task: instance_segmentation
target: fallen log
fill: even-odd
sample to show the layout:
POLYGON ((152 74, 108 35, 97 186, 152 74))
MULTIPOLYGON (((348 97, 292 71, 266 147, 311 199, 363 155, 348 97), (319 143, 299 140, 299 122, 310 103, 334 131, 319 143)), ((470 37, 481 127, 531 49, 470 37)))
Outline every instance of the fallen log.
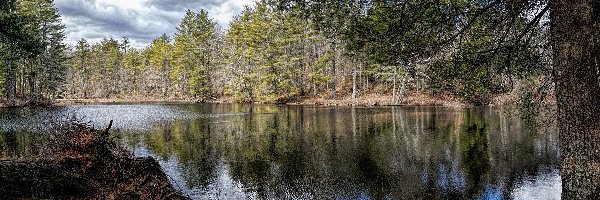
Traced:
POLYGON ((125 199, 190 199, 171 185, 168 178, 156 160, 150 157, 142 158, 137 158, 110 140, 107 133, 110 128, 111 122, 108 129, 102 130, 96 130, 82 123, 72 123, 54 139, 62 141, 51 143, 60 145, 60 147, 52 147, 53 151, 42 157, 14 160, 0 160, 0 197, 8 199, 28 199, 32 198, 39 199, 125 199))

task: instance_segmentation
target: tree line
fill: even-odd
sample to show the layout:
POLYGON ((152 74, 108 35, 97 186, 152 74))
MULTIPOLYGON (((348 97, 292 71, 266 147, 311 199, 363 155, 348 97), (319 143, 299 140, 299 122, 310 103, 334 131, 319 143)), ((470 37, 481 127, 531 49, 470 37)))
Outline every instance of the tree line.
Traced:
POLYGON ((225 33, 204 10, 194 11, 188 10, 177 28, 177 32, 172 36, 164 34, 153 40, 151 44, 141 50, 130 46, 127 37, 120 40, 106 38, 94 45, 82 38, 71 52, 63 95, 67 98, 124 98, 128 97, 158 99, 188 99, 204 100, 230 96, 236 101, 247 102, 276 102, 302 96, 315 96, 325 92, 340 80, 333 81, 335 75, 341 77, 348 71, 331 70, 332 62, 342 62, 341 53, 333 51, 333 47, 324 36, 316 31, 310 21, 301 17, 297 11, 279 11, 272 2, 262 1, 251 7, 245 7, 242 13, 231 22, 228 29, 225 33))
POLYGON ((318 97, 332 98, 350 96, 354 98, 366 93, 391 94, 393 103, 399 103, 406 94, 414 92, 455 96, 474 103, 486 104, 496 95, 510 93, 515 87, 520 88, 527 84, 536 84, 550 73, 547 46, 548 24, 542 23, 542 17, 523 15, 540 9, 545 4, 533 5, 525 10, 499 5, 463 0, 439 1, 319 1, 261 0, 246 8, 231 21, 227 30, 223 30, 204 10, 186 12, 173 36, 162 34, 142 49, 131 47, 128 38, 119 39, 107 38, 94 44, 82 39, 71 48, 65 48, 63 30, 58 13, 51 0, 26 1, 17 0, 5 11, 16 18, 2 20, 24 25, 6 30, 22 30, 21 36, 28 39, 23 45, 14 44, 10 34, 6 34, 1 46, 9 52, 15 51, 22 57, 9 53, 3 54, 5 92, 10 99, 14 96, 41 95, 60 98, 163 99, 207 100, 227 96, 241 102, 285 102, 295 98, 318 97), (24 46, 25 49, 15 49, 11 47, 24 46))
POLYGON ((495 95, 510 93, 515 87, 515 82, 521 85, 537 81, 549 73, 547 52, 543 48, 547 43, 547 25, 540 22, 540 18, 530 19, 526 16, 518 16, 499 27, 497 18, 507 15, 501 8, 478 15, 463 10, 479 10, 482 5, 475 1, 373 1, 315 2, 308 6, 299 1, 262 1, 244 8, 224 32, 205 11, 187 11, 173 36, 164 34, 153 40, 151 44, 142 49, 130 47, 128 39, 117 40, 110 37, 92 45, 83 38, 70 52, 70 58, 67 62, 66 81, 60 95, 66 98, 109 98, 192 99, 203 100, 231 95, 235 101, 250 102, 284 102, 294 98, 317 97, 333 98, 350 95, 354 98, 364 93, 391 94, 394 102, 400 102, 405 95, 412 92, 457 96, 474 103, 487 103, 495 95), (520 35, 525 27, 531 30, 524 35, 520 35))

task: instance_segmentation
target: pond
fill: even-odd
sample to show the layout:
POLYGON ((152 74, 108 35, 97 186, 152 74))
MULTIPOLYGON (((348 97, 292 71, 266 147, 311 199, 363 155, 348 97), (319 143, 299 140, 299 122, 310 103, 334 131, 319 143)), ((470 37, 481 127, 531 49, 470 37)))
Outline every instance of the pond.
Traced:
POLYGON ((43 110, 17 109, 0 109, 0 157, 15 157, 35 154, 36 134, 31 131, 34 124, 44 124, 63 116, 76 116, 101 128, 106 126, 110 120, 114 120, 111 137, 138 156, 151 156, 157 159, 174 184, 194 199, 500 199, 560 199, 561 187, 559 163, 558 135, 555 126, 543 126, 520 118, 514 108, 502 107, 469 109, 433 107, 377 107, 373 108, 351 107, 333 108, 329 107, 219 104, 166 105, 147 104, 143 105, 86 105, 66 106, 43 110))

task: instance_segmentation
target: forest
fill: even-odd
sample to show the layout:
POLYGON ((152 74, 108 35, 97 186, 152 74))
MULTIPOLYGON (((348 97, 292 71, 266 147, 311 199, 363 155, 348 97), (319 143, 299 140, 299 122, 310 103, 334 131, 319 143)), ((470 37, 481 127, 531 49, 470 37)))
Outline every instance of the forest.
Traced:
POLYGON ((64 45, 64 27, 61 23, 59 12, 49 0, 11 1, 3 21, 20 21, 3 36, 2 80, 7 98, 37 96, 72 99, 203 100, 229 97, 238 102, 284 103, 294 99, 317 98, 354 98, 367 94, 390 96, 392 104, 401 104, 405 96, 417 93, 432 96, 450 96, 479 106, 492 103, 494 97, 506 95, 525 97, 551 92, 548 40, 548 6, 542 2, 518 5, 500 1, 489 3, 462 0, 442 1, 375 1, 319 2, 262 0, 246 8, 225 28, 220 26, 202 9, 197 11, 187 10, 174 35, 161 34, 144 48, 132 48, 128 38, 106 38, 97 43, 89 43, 84 37, 75 45, 64 45))

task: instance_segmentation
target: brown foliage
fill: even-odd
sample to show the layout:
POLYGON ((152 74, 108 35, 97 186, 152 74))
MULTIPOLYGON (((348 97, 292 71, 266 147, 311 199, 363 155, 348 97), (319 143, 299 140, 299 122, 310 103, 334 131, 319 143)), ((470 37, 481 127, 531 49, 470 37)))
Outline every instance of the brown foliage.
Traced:
POLYGON ((157 161, 152 158, 135 158, 127 151, 119 147, 100 131, 93 129, 82 123, 72 122, 67 128, 63 128, 62 133, 53 139, 61 142, 54 142, 55 147, 48 148, 47 156, 23 160, 0 160, 0 187, 0 196, 10 199, 33 198, 88 199, 189 199, 171 185, 168 178, 161 169, 157 161))

